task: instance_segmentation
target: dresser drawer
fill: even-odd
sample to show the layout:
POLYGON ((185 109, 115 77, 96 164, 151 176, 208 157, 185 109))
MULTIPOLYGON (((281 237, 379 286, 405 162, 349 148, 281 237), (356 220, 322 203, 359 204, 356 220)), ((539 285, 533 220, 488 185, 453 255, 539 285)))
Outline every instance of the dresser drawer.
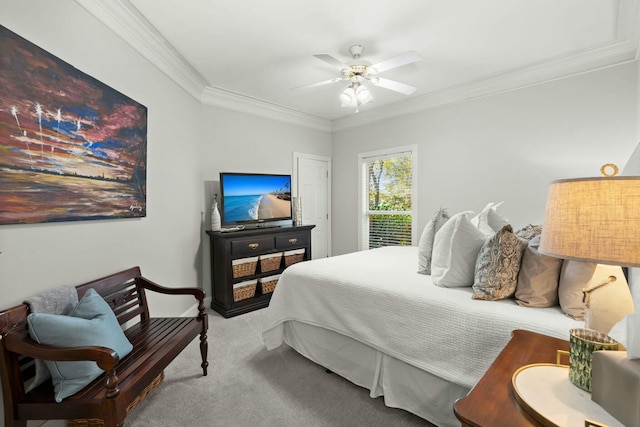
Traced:
POLYGON ((308 245, 309 238, 307 234, 302 233, 298 234, 293 234, 285 236, 276 236, 275 239, 276 248, 284 250, 292 248, 296 248, 308 245))
POLYGON ((231 241, 231 255, 244 255, 256 253, 261 253, 265 251, 272 250, 274 247, 274 241, 273 237, 259 237, 261 238, 240 239, 231 241))

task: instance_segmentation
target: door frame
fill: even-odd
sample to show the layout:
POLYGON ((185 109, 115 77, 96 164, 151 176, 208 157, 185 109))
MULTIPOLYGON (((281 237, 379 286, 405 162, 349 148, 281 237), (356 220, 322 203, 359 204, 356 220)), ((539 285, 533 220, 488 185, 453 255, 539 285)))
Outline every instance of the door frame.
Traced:
POLYGON ((292 183, 292 195, 299 196, 298 190, 299 188, 298 182, 299 172, 299 160, 301 158, 325 162, 327 163, 328 180, 327 183, 327 206, 326 206, 328 218, 327 219, 327 255, 330 257, 332 253, 331 239, 332 231, 331 221, 332 217, 331 208, 331 202, 332 180, 331 157, 310 154, 297 152, 293 152, 292 183))

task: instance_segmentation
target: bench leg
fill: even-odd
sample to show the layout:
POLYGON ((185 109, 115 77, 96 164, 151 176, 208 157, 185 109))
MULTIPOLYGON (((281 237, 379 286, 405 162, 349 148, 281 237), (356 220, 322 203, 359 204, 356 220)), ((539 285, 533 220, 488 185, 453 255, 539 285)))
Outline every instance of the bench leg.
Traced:
POLYGON ((207 371, 208 363, 207 359, 208 351, 208 347, 207 336, 206 331, 203 331, 200 335, 200 350, 202 359, 202 363, 201 366, 203 370, 203 376, 207 376, 207 371))

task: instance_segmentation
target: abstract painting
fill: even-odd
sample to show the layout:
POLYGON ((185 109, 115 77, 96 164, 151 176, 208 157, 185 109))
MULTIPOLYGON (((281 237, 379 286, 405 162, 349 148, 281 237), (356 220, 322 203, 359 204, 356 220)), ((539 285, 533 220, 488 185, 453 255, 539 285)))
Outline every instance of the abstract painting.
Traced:
POLYGON ((0 225, 99 219, 146 217, 146 190, 147 108, 26 40, 0 25, 0 225))

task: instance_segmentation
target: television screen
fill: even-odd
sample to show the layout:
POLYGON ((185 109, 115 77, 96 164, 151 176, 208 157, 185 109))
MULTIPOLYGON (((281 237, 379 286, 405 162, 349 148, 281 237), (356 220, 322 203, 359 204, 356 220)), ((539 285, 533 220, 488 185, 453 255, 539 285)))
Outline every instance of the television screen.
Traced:
POLYGON ((291 175, 240 173, 220 173, 221 203, 221 217, 223 225, 292 219, 291 186, 291 175))

